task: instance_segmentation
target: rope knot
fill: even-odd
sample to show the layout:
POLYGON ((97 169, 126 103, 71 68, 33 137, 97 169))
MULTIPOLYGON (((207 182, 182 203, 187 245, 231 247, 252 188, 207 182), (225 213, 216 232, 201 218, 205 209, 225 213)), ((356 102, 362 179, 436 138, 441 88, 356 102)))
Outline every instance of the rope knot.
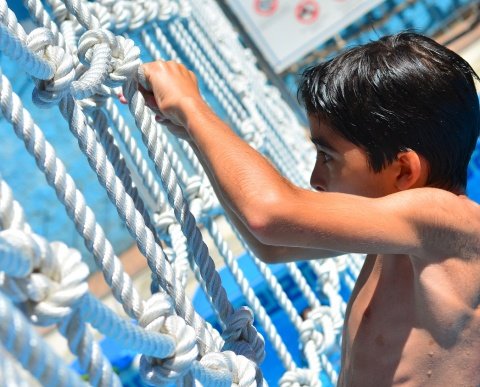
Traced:
POLYGON ((199 176, 191 176, 186 184, 185 195, 189 203, 190 210, 197 220, 198 222, 203 215, 207 215, 214 207, 216 203, 216 198, 214 194, 213 190, 209 182, 203 179, 199 176))
POLYGON ((253 325, 253 314, 250 308, 243 306, 235 311, 226 319, 225 323, 226 327, 222 335, 225 341, 223 350, 233 350, 236 354, 243 355, 259 364, 262 362, 265 356, 264 344, 264 340, 253 325))
POLYGON ((146 8, 143 2, 139 2, 139 4, 133 7, 132 8, 132 14, 129 25, 128 27, 129 31, 134 31, 144 26, 147 21, 149 17, 149 15, 147 15, 146 8))
POLYGON ((153 217, 153 221, 156 229, 161 239, 169 240, 170 238, 169 231, 169 227, 174 224, 177 224, 177 221, 175 217, 173 209, 169 208, 161 213, 154 213, 153 217))
POLYGON ((170 0, 157 0, 157 1, 159 5, 159 12, 157 18, 161 21, 167 21, 171 19, 176 16, 179 11, 179 7, 178 6, 174 1, 170 0))
POLYGON ((18 230, 2 231, 1 236, 19 251, 22 255, 31 259, 31 265, 21 278, 6 277, 2 286, 8 292, 15 290, 14 299, 18 302, 22 302, 23 306, 33 322, 39 325, 50 325, 70 314, 78 302, 88 290, 88 286, 86 282, 89 272, 87 265, 81 261, 81 254, 76 250, 68 248, 65 244, 58 242, 49 243, 44 239, 34 234, 28 234, 18 230))
POLYGON ((136 75, 138 67, 140 63, 139 58, 140 52, 132 40, 117 36, 105 29, 87 30, 80 38, 78 48, 78 55, 81 63, 88 68, 76 82, 72 85, 75 97, 81 99, 88 97, 100 91, 103 84, 112 88, 120 86, 128 79, 136 75))
POLYGON ((239 73, 238 73, 231 76, 229 82, 235 93, 241 98, 242 98, 248 95, 252 88, 252 87, 251 83, 249 79, 246 75, 239 73))
POLYGON ((133 16, 133 4, 129 1, 123 0, 125 1, 119 1, 115 3, 110 4, 111 6, 110 11, 112 15, 114 22, 115 33, 119 34, 125 32, 129 28, 130 22, 133 16))
POLYGON ((323 307, 316 308, 309 312, 308 319, 303 322, 301 326, 300 339, 304 347, 310 340, 314 343, 317 353, 325 352, 330 352, 335 349, 336 343, 336 326, 334 316, 330 307, 322 306, 323 307))
POLYGON ((87 2, 88 6, 91 13, 97 18, 102 29, 109 30, 111 29, 112 25, 112 20, 108 7, 98 2, 87 2))
POLYGON ((231 351, 225 351, 223 352, 210 352, 203 356, 199 363, 204 367, 195 367, 195 377, 204 385, 214 385, 219 387, 240 386, 250 387, 262 385, 262 376, 258 367, 252 361, 241 355, 237 355, 231 351))
POLYGON ((319 375, 314 374, 312 371, 305 369, 298 368, 294 370, 286 372, 279 381, 279 387, 321 387, 321 384, 319 380, 319 375))
POLYGON ((264 144, 264 136, 257 128, 253 119, 251 118, 247 118, 241 123, 240 131, 245 140, 253 147, 257 150, 261 150, 264 144))
POLYGON ((195 332, 193 328, 187 325, 181 317, 174 315, 174 311, 171 300, 166 294, 161 293, 157 293, 144 303, 144 311, 138 323, 147 330, 159 332, 172 336, 175 341, 176 345, 175 353, 170 357, 163 359, 155 358, 143 355, 140 360, 140 373, 142 377, 147 383, 155 385, 167 385, 186 374, 190 369, 192 362, 197 359, 198 352, 195 332))
POLYGON ((319 282, 324 286, 328 285, 332 287, 335 292, 338 292, 340 288, 340 282, 339 278, 337 265, 334 260, 324 260, 320 265, 320 273, 319 282))
POLYGON ((53 72, 43 79, 35 79, 35 86, 32 97, 35 104, 40 107, 49 107, 59 102, 66 94, 70 92, 70 87, 75 77, 75 72, 73 59, 70 53, 66 52, 62 47, 55 46, 55 41, 53 33, 49 29, 43 28, 36 28, 29 33, 26 42, 28 47, 37 54, 52 64, 53 72))
POLYGON ((89 274, 88 266, 82 261, 80 253, 76 250, 71 248, 60 242, 53 242, 49 244, 54 258, 53 262, 57 265, 50 273, 42 267, 39 268, 40 272, 32 274, 31 279, 33 285, 41 289, 39 285, 44 285, 46 290, 43 294, 39 292, 35 298, 33 293, 25 305, 33 322, 40 325, 49 325, 57 322, 71 314, 79 300, 85 295, 88 290, 88 285, 86 281, 89 274), (41 272, 47 271, 46 275, 41 272))
POLYGON ((0 261, 2 264, 1 270, 3 275, 0 279, 0 286, 3 292, 9 296, 14 302, 19 303, 27 301, 30 297, 31 292, 30 276, 34 269, 39 268, 42 257, 45 256, 45 246, 30 233, 19 229, 12 228, 0 232, 0 261))
POLYGON ((181 18, 186 18, 190 17, 192 11, 192 7, 189 0, 177 0, 178 2, 178 13, 181 18))

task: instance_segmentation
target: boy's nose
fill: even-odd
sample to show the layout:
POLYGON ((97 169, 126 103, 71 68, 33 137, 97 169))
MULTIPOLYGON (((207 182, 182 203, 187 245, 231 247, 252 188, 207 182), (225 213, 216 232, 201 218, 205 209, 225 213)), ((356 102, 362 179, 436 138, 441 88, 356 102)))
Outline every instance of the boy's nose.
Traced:
POLYGON ((326 186, 325 181, 324 181, 317 176, 313 176, 315 175, 313 173, 310 180, 310 183, 311 187, 317 191, 326 191, 326 186))
POLYGON ((323 186, 317 185, 313 186, 312 187, 317 191, 322 192, 326 192, 326 190, 323 186))

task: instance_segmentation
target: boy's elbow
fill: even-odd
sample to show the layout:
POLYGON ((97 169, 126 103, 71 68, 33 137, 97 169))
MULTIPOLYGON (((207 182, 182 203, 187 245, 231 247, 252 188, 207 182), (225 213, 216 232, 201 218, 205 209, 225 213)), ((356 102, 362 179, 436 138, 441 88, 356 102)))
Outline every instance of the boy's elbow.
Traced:
POLYGON ((277 245, 278 243, 276 236, 278 235, 278 231, 276 228, 274 220, 267 217, 260 217, 249 222, 248 227, 256 239, 261 243, 265 245, 277 245))
POLYGON ((258 242, 259 243, 255 243, 255 246, 250 245, 251 250, 255 256, 257 258, 261 261, 266 264, 272 264, 281 262, 278 256, 278 248, 275 246, 266 245, 262 243, 258 242))
POLYGON ((255 208, 252 208, 250 212, 246 216, 246 225, 250 231, 259 242, 265 245, 271 245, 273 246, 279 244, 278 238, 279 232, 279 226, 281 223, 279 220, 279 208, 281 208, 280 203, 270 200, 264 200, 260 205, 255 208))

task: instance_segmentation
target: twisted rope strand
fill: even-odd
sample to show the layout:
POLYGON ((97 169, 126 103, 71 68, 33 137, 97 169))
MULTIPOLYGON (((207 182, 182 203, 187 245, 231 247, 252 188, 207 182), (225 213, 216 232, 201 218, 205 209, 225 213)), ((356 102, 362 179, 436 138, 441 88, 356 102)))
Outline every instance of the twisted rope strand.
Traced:
POLYGON ((139 295, 129 277, 124 270, 110 243, 106 238, 103 230, 100 225, 96 222, 94 213, 85 203, 85 199, 76 186, 70 175, 66 172, 65 167, 60 159, 56 157, 55 151, 51 145, 45 138, 42 132, 33 121, 29 113, 23 106, 20 99, 12 90, 10 83, 2 73, 0 68, 0 107, 5 118, 12 125, 17 136, 23 141, 28 152, 33 156, 38 167, 44 174, 49 185, 54 189, 59 200, 64 206, 68 215, 74 222, 76 229, 83 238, 86 246, 92 253, 98 266, 101 270, 107 283, 111 288, 114 296, 123 306, 126 313, 133 318, 138 318, 142 311, 142 306, 139 295))

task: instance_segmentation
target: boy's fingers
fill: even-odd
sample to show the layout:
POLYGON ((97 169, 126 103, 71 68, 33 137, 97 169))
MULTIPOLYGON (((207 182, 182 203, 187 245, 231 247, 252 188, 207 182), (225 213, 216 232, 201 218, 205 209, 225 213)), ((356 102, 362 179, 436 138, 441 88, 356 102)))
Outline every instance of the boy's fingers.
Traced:
POLYGON ((127 104, 128 102, 124 96, 123 93, 118 93, 120 94, 117 94, 119 101, 123 104, 127 104))
POLYGON ((153 94, 143 94, 144 97, 146 105, 152 109, 157 110, 158 110, 158 107, 155 98, 153 94))
POLYGON ((152 90, 146 88, 140 83, 138 83, 138 90, 143 94, 153 94, 152 90))
POLYGON ((140 84, 138 84, 138 89, 143 96, 145 100, 146 105, 151 108, 154 109, 158 109, 156 102, 155 97, 152 91, 147 90, 140 84))
POLYGON ((160 114, 156 114, 155 116, 155 120, 158 122, 163 122, 167 121, 165 117, 164 116, 160 114))

